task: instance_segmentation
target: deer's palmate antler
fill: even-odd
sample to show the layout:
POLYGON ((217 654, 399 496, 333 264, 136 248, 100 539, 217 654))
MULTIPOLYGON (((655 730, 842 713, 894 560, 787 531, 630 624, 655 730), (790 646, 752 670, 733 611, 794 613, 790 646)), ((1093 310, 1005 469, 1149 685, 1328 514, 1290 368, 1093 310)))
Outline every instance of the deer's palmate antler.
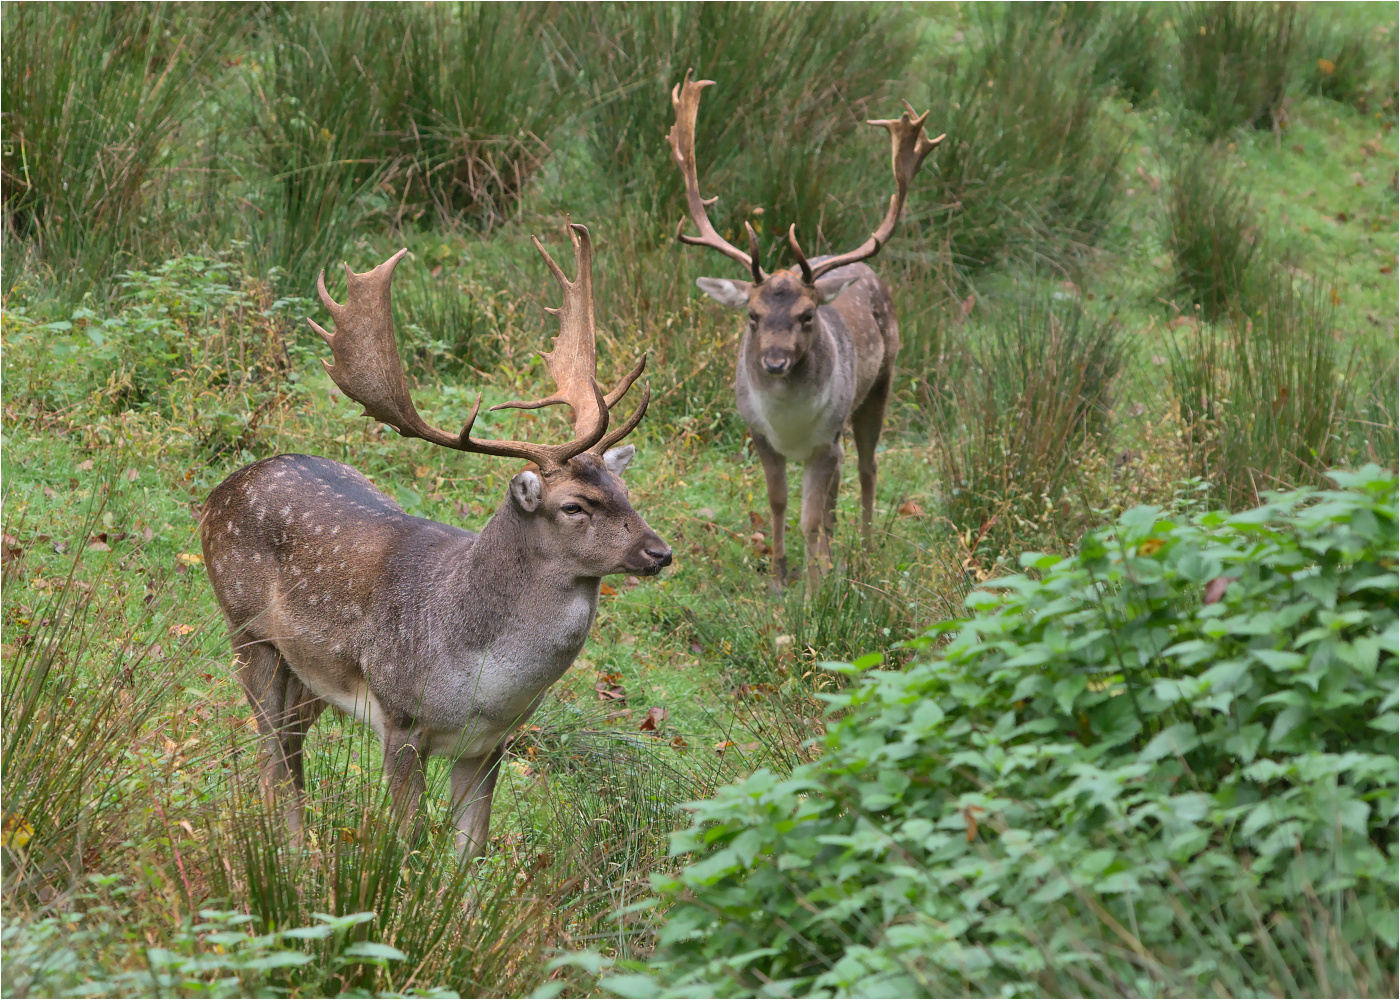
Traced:
POLYGON ((572 223, 566 229, 574 249, 577 276, 571 282, 536 237, 534 242, 564 294, 562 306, 548 310, 561 324, 551 352, 541 352, 557 391, 539 400, 503 402, 490 409, 538 407, 567 404, 575 416, 575 437, 564 445, 474 438, 470 435, 481 404, 480 393, 460 435, 431 426, 415 410, 398 352, 391 312, 391 283, 395 267, 407 252, 405 248, 369 272, 356 274, 345 264, 348 292, 346 304, 336 303, 326 290, 323 272, 318 278, 318 295, 336 323, 332 334, 310 319, 309 324, 330 345, 335 363, 323 362, 329 375, 346 395, 362 405, 366 415, 395 427, 402 434, 456 450, 523 459, 537 464, 545 475, 564 466, 571 458, 588 450, 601 454, 637 426, 650 400, 649 386, 645 387, 641 402, 628 420, 609 434, 610 410, 626 393, 645 367, 646 356, 606 395, 596 382, 596 341, 592 301, 591 240, 586 227, 572 223))

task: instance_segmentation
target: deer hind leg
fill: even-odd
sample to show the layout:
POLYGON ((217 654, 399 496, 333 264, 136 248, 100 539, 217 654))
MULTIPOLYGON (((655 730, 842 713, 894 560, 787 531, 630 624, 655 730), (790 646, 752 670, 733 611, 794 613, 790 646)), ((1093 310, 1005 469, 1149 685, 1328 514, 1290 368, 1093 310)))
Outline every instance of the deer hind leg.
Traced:
POLYGON ((454 822, 457 829, 456 842, 462 860, 466 861, 483 853, 488 843, 492 800, 503 752, 499 748, 484 756, 473 758, 460 758, 454 764, 451 775, 451 791, 454 822))
POLYGON ((237 650, 238 674, 262 737, 260 760, 261 784, 269 805, 282 797, 285 817, 295 844, 301 844, 304 822, 304 779, 303 750, 306 735, 327 704, 307 689, 290 669, 276 648, 270 642, 253 642, 237 650))
POLYGON ((809 587, 818 584, 823 574, 831 568, 831 541, 834 533, 835 505, 843 456, 842 447, 839 438, 828 448, 813 455, 805 464, 803 477, 801 523, 806 543, 806 563, 809 587))
POLYGON ((772 527, 771 541, 772 555, 772 570, 775 589, 780 589, 786 583, 788 568, 785 545, 785 520, 788 501, 788 489, 785 457, 772 448, 760 434, 752 433, 752 440, 764 471, 769 502, 772 527))
POLYGON ((389 784, 393 815, 399 826, 401 836, 410 843, 416 842, 423 828, 419 807, 425 787, 426 756, 423 751, 422 735, 408 728, 395 728, 386 724, 383 738, 384 768, 389 784))
POLYGON ((871 535, 877 476, 876 448, 881 433, 892 380, 892 373, 886 372, 876 382, 861 405, 852 413, 851 424, 857 454, 862 510, 862 535, 868 547, 871 535))

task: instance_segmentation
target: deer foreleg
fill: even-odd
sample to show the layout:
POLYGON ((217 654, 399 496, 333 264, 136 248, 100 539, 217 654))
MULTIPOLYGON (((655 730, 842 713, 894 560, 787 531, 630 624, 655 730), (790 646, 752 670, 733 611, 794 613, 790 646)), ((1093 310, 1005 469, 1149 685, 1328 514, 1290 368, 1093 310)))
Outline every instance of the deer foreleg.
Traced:
POLYGON ((488 843, 492 800, 503 753, 498 749, 487 755, 475 758, 461 758, 454 764, 451 775, 451 789, 457 847, 464 861, 483 853, 488 843))
POLYGON ((764 470, 770 509, 771 523, 772 572, 776 587, 781 588, 786 582, 788 567, 785 546, 785 521, 788 498, 788 488, 786 470, 786 460, 783 455, 774 450, 761 435, 754 433, 751 438, 764 470))
POLYGON ((826 571, 831 568, 831 540, 834 533, 835 502, 839 481, 843 453, 839 439, 829 447, 813 455, 804 466, 801 521, 807 548, 806 558, 809 586, 815 586, 826 571))

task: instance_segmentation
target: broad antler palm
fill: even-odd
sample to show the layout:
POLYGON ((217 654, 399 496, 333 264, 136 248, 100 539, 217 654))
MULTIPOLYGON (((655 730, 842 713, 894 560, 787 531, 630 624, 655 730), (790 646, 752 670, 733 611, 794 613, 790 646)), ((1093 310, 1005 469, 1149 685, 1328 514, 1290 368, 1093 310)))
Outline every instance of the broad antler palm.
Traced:
POLYGON ((473 438, 470 434, 481 405, 480 393, 460 435, 431 426, 416 412, 398 352, 390 307, 392 275, 406 248, 369 272, 356 274, 345 264, 348 292, 346 304, 336 303, 326 290, 323 272, 318 278, 318 295, 336 323, 335 333, 329 333, 311 319, 307 321, 330 345, 335 363, 323 362, 329 375, 347 396, 364 406, 364 414, 395 427, 402 434, 456 450, 524 459, 536 463, 544 473, 563 467, 572 457, 591 449, 598 454, 621 439, 639 424, 651 397, 647 386, 641 401, 628 420, 609 434, 610 410, 621 399, 645 368, 645 355, 610 393, 604 394, 596 380, 596 342, 593 316, 590 235, 583 225, 568 226, 576 263, 576 278, 571 282, 536 238, 535 244, 565 295, 560 308, 547 310, 561 321, 552 351, 542 354, 557 391, 539 400, 505 402, 490 409, 540 407, 557 404, 569 405, 575 417, 575 437, 564 445, 473 438))

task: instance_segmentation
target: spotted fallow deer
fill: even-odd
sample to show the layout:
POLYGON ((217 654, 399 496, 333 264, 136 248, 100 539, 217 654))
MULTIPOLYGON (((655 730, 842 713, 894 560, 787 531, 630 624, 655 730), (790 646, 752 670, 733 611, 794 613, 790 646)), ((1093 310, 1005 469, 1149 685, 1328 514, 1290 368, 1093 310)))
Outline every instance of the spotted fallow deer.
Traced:
POLYGON ((603 576, 619 573, 654 575, 671 562, 671 550, 634 510, 620 475, 633 457, 633 445, 616 446, 642 419, 651 395, 647 387, 632 417, 610 431, 610 412, 643 370, 645 358, 606 396, 597 384, 589 234, 582 225, 572 225, 577 277, 571 282, 536 239, 535 244, 564 293, 554 350, 543 355, 558 391, 541 400, 503 403, 491 409, 568 404, 575 416, 574 440, 558 445, 472 438, 480 395, 459 435, 428 425, 414 408, 396 346, 390 306, 390 279, 405 250, 365 274, 347 271, 348 300, 338 305, 318 279, 319 296, 335 322, 334 334, 309 321, 334 352, 329 376, 368 416, 438 446, 534 463, 515 475, 499 508, 479 533, 409 515, 355 469, 323 458, 281 454, 236 471, 210 494, 201 522, 202 547, 211 583, 230 628, 241 681, 263 737, 262 783, 269 797, 282 793, 288 823, 299 841, 303 822, 303 741, 327 704, 371 725, 381 740, 395 813, 406 826, 415 826, 428 755, 452 757, 451 793, 458 845, 465 858, 480 852, 487 842, 492 795, 505 741, 579 655, 595 616, 603 576))
POLYGON ((913 177, 926 157, 945 137, 929 140, 922 126, 927 116, 915 116, 910 106, 899 119, 868 122, 890 130, 896 189, 883 222, 865 243, 850 253, 807 260, 790 225, 787 236, 798 266, 768 275, 760 268, 758 236, 746 223, 750 250, 746 254, 718 234, 705 211, 715 200, 700 195, 694 144, 700 93, 714 81, 692 81, 690 72, 671 94, 676 120, 667 138, 685 183, 689 214, 700 236, 685 236, 683 218, 675 234, 682 242, 719 251, 745 268, 752 281, 700 277, 698 287, 724 306, 748 312, 734 375, 737 408, 746 421, 765 474, 771 514, 774 584, 781 587, 788 577, 784 533, 788 492, 786 462, 804 462, 800 523, 805 537, 809 580, 814 583, 828 566, 843 453, 841 434, 849 422, 858 455, 863 535, 869 543, 876 482, 876 453, 900 342, 890 289, 864 261, 878 253, 894 233, 913 177))

